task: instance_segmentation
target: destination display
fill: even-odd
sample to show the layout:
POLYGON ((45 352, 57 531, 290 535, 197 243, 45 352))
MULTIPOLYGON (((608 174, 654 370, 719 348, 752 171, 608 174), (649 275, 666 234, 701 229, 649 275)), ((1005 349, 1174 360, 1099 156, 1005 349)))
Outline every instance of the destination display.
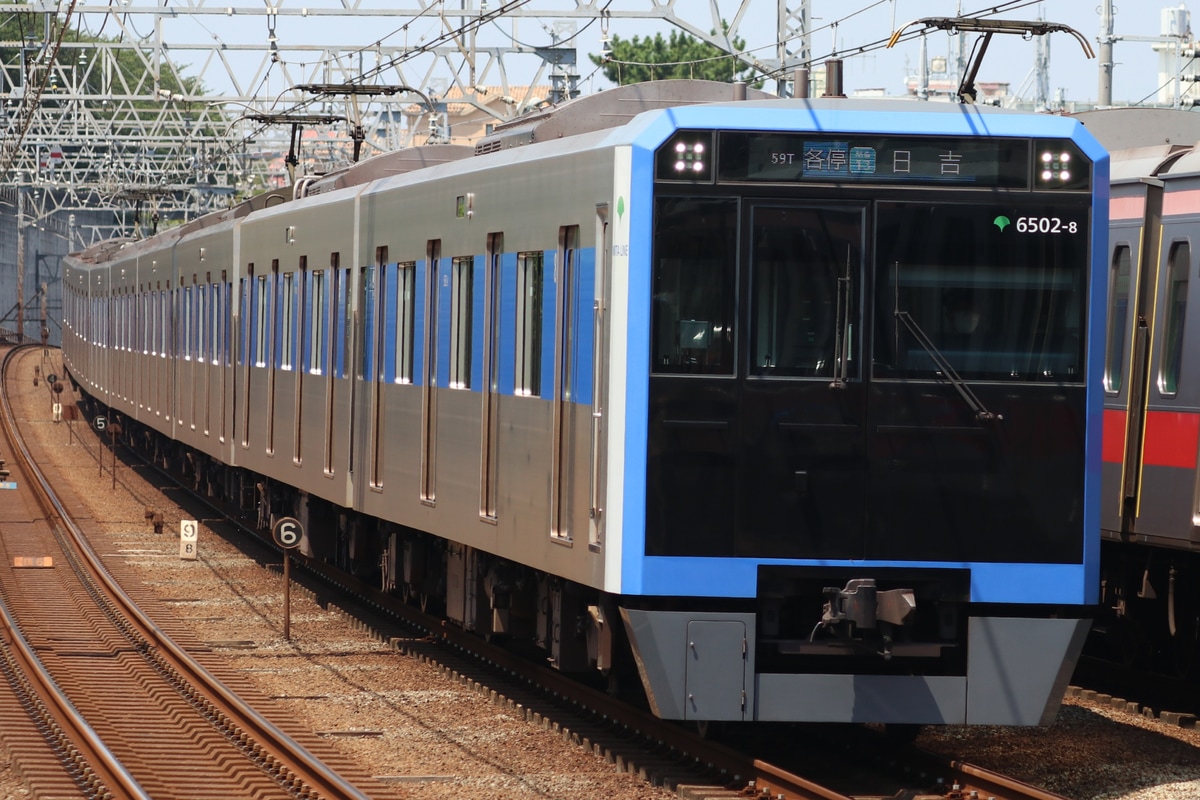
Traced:
POLYGON ((1031 155, 1032 141, 1024 139, 989 139, 965 137, 902 137, 870 135, 826 135, 805 133, 725 132, 719 135, 717 181, 730 182, 802 183, 809 182, 945 184, 995 188, 1028 189, 1033 179, 1043 188, 1079 188, 1080 178, 1085 185, 1088 173, 1087 164, 1078 162, 1078 174, 1072 172, 1074 153, 1056 142, 1052 160, 1054 174, 1044 183, 1035 175, 1031 155))
POLYGON ((1029 141, 934 137, 824 136, 800 133, 725 132, 720 138, 719 180, 761 182, 892 182, 957 184, 1009 188, 1028 188, 1030 176, 1029 141))

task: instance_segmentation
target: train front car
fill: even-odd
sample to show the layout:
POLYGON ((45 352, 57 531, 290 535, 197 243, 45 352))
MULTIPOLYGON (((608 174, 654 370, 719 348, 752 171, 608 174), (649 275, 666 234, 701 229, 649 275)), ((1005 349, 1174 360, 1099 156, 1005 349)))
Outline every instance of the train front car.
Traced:
POLYGON ((674 719, 1031 725, 1051 722, 1083 643, 1097 596, 1100 383, 1108 174, 1107 154, 1074 120, 962 106, 826 99, 686 107, 643 118, 619 173, 613 235, 614 296, 627 291, 627 374, 612 379, 624 396, 623 463, 610 465, 610 480, 622 482, 622 507, 608 509, 608 540, 621 542, 620 612, 653 710, 674 719))

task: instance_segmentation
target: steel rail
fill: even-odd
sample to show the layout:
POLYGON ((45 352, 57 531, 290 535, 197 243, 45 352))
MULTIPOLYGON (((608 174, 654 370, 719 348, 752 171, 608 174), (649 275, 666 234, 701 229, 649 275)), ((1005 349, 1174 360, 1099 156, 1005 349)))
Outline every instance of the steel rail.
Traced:
MULTIPOLYGON (((41 707, 37 713, 48 721, 51 713, 47 706, 57 710, 55 722, 64 721, 75 734, 73 741, 87 762, 97 773, 96 781, 110 792, 120 791, 123 797, 139 800, 152 800, 150 796, 75 707, 66 694, 57 684, 23 633, 0 591, 0 614, 7 637, 6 641, 22 673, 37 682, 31 687, 38 696, 28 698, 41 707)), ((20 467, 24 472, 32 474, 30 454, 18 432, 7 391, 0 391, 0 423, 4 436, 15 446, 20 467)), ((42 483, 34 480, 29 487, 47 515, 47 521, 52 525, 61 518, 42 483)), ((0 366, 0 384, 7 380, 9 366, 17 353, 39 345, 20 345, 8 349, 0 366)))
MULTIPOLYGON (((328 767, 306 748, 250 706, 174 641, 151 619, 142 611, 104 567, 100 558, 53 491, 11 420, 12 412, 6 392, 0 392, 3 397, 3 414, 12 439, 29 473, 40 487, 50 516, 58 519, 64 531, 86 559, 86 567, 94 578, 100 581, 119 606, 119 612, 139 626, 138 634, 172 656, 172 666, 186 670, 185 679, 200 687, 203 692, 220 701, 223 711, 239 726, 256 739, 267 743, 271 748, 292 755, 290 766, 298 776, 325 797, 353 800, 371 800, 368 796, 328 767)), ((27 345, 13 349, 0 366, 0 380, 6 380, 13 352, 41 345, 27 345)))

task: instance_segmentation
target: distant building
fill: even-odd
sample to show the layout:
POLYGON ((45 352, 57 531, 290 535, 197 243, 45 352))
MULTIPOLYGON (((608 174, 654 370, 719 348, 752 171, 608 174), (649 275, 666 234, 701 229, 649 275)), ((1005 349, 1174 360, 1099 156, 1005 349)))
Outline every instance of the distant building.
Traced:
MULTIPOLYGON (((906 95, 910 97, 920 97, 932 101, 956 101, 959 83, 955 76, 947 75, 931 75, 923 85, 919 77, 910 75, 906 80, 906 95)), ((1010 95, 1010 84, 1006 82, 976 82, 977 95, 976 102, 982 104, 998 104, 1010 95)))
POLYGON ((404 107, 405 125, 411 136, 411 144, 421 144, 434 140, 469 146, 488 134, 494 125, 537 109, 549 102, 551 88, 547 86, 508 86, 506 90, 502 87, 476 86, 469 95, 457 86, 451 88, 443 97, 433 98, 433 110, 422 104, 411 104, 404 107))
POLYGON ((1156 100, 1160 105, 1192 107, 1200 104, 1200 61, 1197 57, 1200 47, 1192 38, 1190 13, 1184 5, 1160 9, 1160 40, 1150 45, 1158 55, 1158 88, 1156 100))

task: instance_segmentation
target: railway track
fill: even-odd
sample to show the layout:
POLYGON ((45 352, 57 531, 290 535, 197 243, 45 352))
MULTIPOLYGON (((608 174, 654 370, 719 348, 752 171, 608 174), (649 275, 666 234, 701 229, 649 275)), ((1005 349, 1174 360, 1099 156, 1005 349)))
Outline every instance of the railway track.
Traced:
MULTIPOLYGON (((88 542, 85 528, 74 519, 15 433, 5 392, 1 447, 12 484, 0 509, 0 591, 5 642, 3 671, 10 691, 3 694, 4 741, 17 755, 17 767, 38 792, 63 796, 127 798, 368 798, 355 784, 365 785, 364 776, 343 777, 305 746, 241 699, 227 684, 138 608, 112 577, 88 542)), ((6 353, 1 369, 5 375, 15 360, 38 351, 14 348, 6 353)))
POLYGON ((1200 719, 1200 687, 1193 678, 1135 667, 1106 657, 1084 655, 1075 671, 1071 680, 1083 690, 1088 691, 1121 710, 1174 724, 1194 725, 1194 720, 1200 719))
MULTIPOLYGON (((833 737, 821 726, 772 730, 765 726, 754 726, 746 737, 732 736, 720 743, 674 723, 664 722, 610 696, 575 683, 558 672, 540 667, 420 612, 417 608, 310 562, 302 576, 315 592, 359 619, 380 638, 391 640, 406 654, 440 665, 442 671, 531 721, 557 730, 563 739, 603 755, 620 770, 635 773, 656 784, 670 786, 686 797, 819 798, 823 800, 893 797, 1016 800, 1054 800, 1059 797, 981 769, 904 748, 887 746, 869 732, 833 737)), ((100 453, 93 436, 87 435, 93 452, 100 453)))

